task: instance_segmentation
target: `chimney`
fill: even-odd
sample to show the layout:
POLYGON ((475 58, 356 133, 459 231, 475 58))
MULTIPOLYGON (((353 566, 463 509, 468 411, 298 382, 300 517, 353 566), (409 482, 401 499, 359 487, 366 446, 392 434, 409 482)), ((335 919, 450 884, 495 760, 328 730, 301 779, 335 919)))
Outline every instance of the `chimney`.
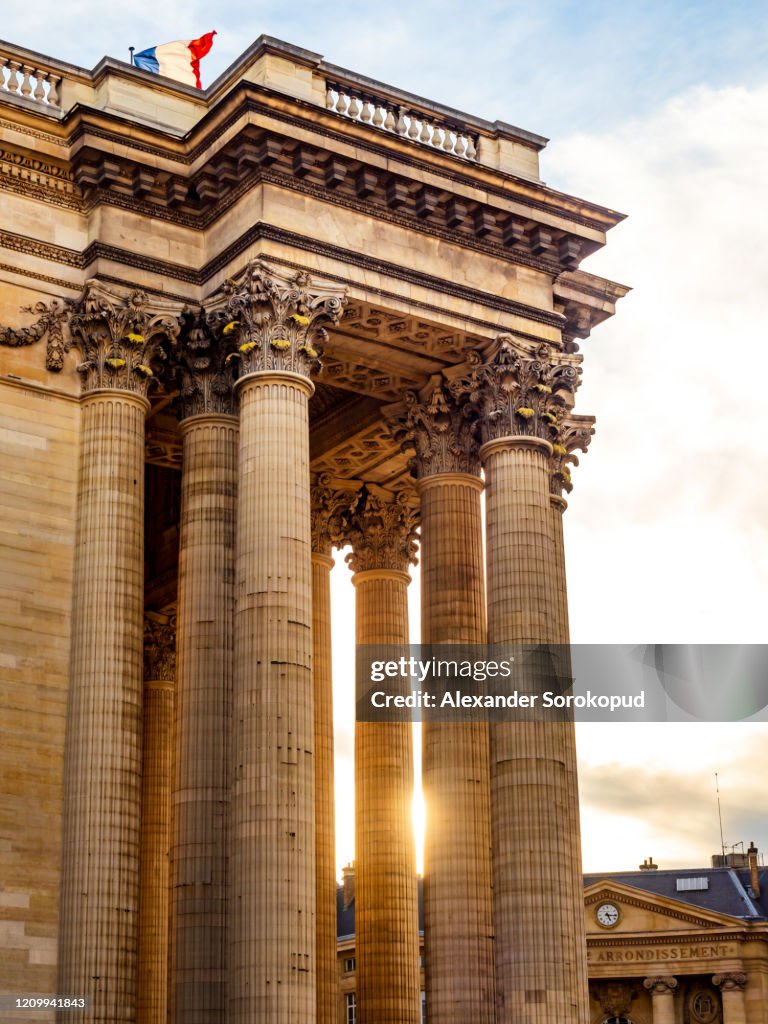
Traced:
POLYGON ((344 910, 348 909, 355 896, 355 874, 354 861, 343 868, 342 874, 343 896, 343 906, 344 910))
POLYGON ((747 852, 748 856, 748 862, 750 874, 751 886, 754 896, 759 898, 760 894, 760 888, 758 868, 758 850, 754 843, 755 842, 751 842, 747 852))
POLYGON ((658 870, 658 865, 654 863, 652 857, 649 857, 639 866, 639 870, 644 871, 653 871, 658 870))

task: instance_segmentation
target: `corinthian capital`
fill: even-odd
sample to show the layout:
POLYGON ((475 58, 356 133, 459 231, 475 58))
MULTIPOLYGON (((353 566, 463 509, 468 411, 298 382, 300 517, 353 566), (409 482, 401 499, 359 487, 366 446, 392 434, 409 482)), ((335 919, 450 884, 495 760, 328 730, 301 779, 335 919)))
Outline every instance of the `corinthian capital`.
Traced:
POLYGON ((161 680, 174 681, 176 674, 176 630, 174 621, 162 622, 146 616, 144 622, 144 678, 148 680, 161 680))
POLYGON ((388 569, 407 572, 408 565, 416 563, 418 512, 409 504, 407 493, 401 492, 388 498, 374 495, 364 487, 357 504, 347 517, 343 540, 352 546, 352 552, 345 557, 353 572, 380 569, 388 569))
POLYGON ((562 496, 563 491, 570 493, 573 487, 569 464, 578 465, 580 460, 574 453, 577 449, 585 453, 595 432, 595 417, 571 415, 561 422, 554 442, 551 463, 550 490, 553 495, 562 496))
POLYGON ((405 392, 403 402, 388 409, 392 432, 404 451, 413 453, 409 464, 418 479, 449 472, 479 474, 480 466, 475 431, 475 418, 468 404, 459 404, 439 378, 433 378, 427 389, 427 397, 421 396, 414 391, 405 392))
POLYGON ((573 396, 579 384, 580 370, 577 357, 556 352, 548 344, 541 344, 531 352, 509 335, 500 335, 490 355, 484 354, 477 350, 470 352, 464 375, 454 376, 449 386, 457 400, 468 401, 477 411, 482 443, 508 436, 533 436, 552 442, 556 437, 562 420, 573 403, 573 396))
POLYGON ((179 385, 179 410, 181 419, 205 413, 232 414, 235 410, 234 384, 235 372, 232 360, 227 361, 229 356, 234 350, 234 341, 227 337, 216 338, 210 329, 202 312, 194 313, 188 311, 183 315, 178 347, 175 357, 175 372, 179 385))
POLYGON ((327 337, 323 324, 338 322, 346 299, 346 288, 314 278, 302 271, 289 273, 256 260, 249 263, 243 275, 237 280, 228 280, 206 304, 209 321, 222 338, 231 337, 235 344, 232 359, 239 361, 239 378, 260 371, 289 371, 309 376, 312 369, 319 367, 322 347, 327 337))
POLYGON ((320 473, 311 488, 311 523, 312 551, 327 555, 333 546, 343 542, 348 518, 357 505, 359 498, 360 486, 350 482, 343 486, 336 486, 330 473, 320 473))
POLYGON ((178 317, 169 313, 156 313, 151 310, 145 293, 137 290, 126 296, 108 290, 99 281, 91 280, 86 285, 82 297, 71 305, 69 323, 73 342, 81 351, 84 360, 77 367, 82 379, 84 393, 103 388, 123 390, 146 396, 159 362, 165 357, 160 345, 164 340, 175 341, 179 328, 178 317))

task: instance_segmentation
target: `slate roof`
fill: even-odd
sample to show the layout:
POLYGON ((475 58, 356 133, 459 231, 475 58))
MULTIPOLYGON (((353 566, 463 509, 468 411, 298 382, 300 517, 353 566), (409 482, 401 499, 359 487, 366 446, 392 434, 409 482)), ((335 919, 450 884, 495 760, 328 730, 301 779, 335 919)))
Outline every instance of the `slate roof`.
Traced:
MULTIPOLYGON (((744 869, 722 868, 700 868, 698 869, 638 871, 611 873, 592 873, 584 876, 585 888, 601 881, 621 883, 649 893, 674 899, 692 906, 743 919, 755 920, 768 919, 768 868, 759 868, 759 877, 761 894, 759 898, 751 895, 750 872, 744 869), (708 878, 708 890, 677 891, 677 878, 708 878)), ((337 931, 339 939, 355 937, 354 898, 345 910, 343 904, 343 889, 340 885, 337 889, 337 931)), ((418 878, 419 907, 419 928, 423 931, 423 880, 418 878)))
POLYGON ((698 869, 638 871, 614 873, 596 873, 583 876, 585 885, 591 885, 600 881, 621 883, 654 894, 674 899, 692 906, 739 918, 754 920, 768 918, 768 868, 759 868, 760 897, 751 896, 750 870, 727 868, 700 868, 698 869), (677 878, 707 878, 709 885, 707 890, 677 891, 677 878))

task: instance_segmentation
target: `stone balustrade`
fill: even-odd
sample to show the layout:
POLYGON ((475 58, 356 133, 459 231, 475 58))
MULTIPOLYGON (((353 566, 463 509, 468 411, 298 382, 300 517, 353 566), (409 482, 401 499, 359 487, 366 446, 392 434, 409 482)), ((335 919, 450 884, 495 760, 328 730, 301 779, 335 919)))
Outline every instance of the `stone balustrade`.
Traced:
POLYGON ((60 108, 60 101, 62 77, 50 68, 27 63, 14 57, 9 51, 0 50, 0 98, 5 98, 5 95, 16 96, 38 103, 56 110, 60 108))
POLYGON ((394 103, 383 97, 361 91, 337 81, 326 80, 326 107, 351 119, 409 139, 467 160, 474 161, 477 155, 477 136, 466 131, 466 129, 427 112, 394 103))

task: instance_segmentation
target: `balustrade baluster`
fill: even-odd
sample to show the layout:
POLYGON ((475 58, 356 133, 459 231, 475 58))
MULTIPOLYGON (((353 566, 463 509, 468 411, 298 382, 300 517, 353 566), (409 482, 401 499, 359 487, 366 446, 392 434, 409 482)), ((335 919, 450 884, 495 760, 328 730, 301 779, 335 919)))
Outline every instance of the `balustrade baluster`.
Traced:
POLYGON ((19 63, 12 60, 8 62, 9 73, 10 72, 7 84, 7 87, 10 92, 18 94, 20 84, 17 72, 22 67, 19 63))
POLYGON ((351 94, 351 100, 347 112, 348 116, 357 120, 361 111, 361 107, 357 97, 355 94, 351 94))
POLYGON ((28 99, 32 93, 31 75, 33 69, 26 65, 22 65, 22 70, 21 95, 28 99))
POLYGON ((33 68, 33 73, 36 83, 33 94, 34 99, 39 102, 45 102, 45 95, 44 82, 46 77, 45 73, 33 68))
POLYGON ((47 77, 49 84, 49 88, 47 100, 48 104, 57 108, 60 104, 59 89, 62 80, 60 76, 49 73, 47 77))
POLYGON ((396 131, 396 121, 392 107, 388 106, 386 108, 386 117, 384 123, 384 129, 390 131, 396 131))

